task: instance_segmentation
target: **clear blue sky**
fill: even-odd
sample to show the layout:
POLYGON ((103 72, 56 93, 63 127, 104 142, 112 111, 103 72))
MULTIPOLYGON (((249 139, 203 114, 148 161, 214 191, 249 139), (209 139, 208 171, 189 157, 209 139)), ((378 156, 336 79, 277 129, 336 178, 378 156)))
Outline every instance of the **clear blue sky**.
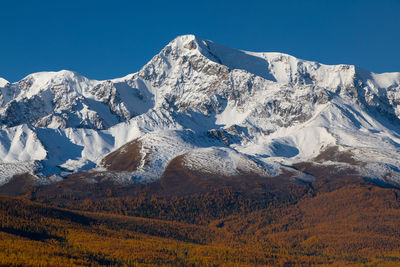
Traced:
POLYGON ((269 51, 289 53, 294 56, 327 64, 354 64, 365 69, 377 72, 387 72, 400 71, 400 0, 346 0, 326 1, 322 0, 230 1, 155 1, 151 0, 133 1, 122 1, 118 0, 106 1, 73 0, 63 1, 21 1, 0 1, 0 76, 12 82, 16 81, 33 72, 66 69, 77 71, 90 78, 101 79, 120 77, 135 72, 170 41, 178 35, 191 33, 230 47, 253 51, 269 51))

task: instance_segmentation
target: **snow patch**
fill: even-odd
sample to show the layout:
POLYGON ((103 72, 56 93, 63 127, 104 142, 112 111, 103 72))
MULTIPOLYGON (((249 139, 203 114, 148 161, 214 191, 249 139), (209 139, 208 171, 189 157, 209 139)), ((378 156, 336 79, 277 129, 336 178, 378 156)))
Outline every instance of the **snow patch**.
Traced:
POLYGON ((218 147, 211 147, 209 148, 204 148, 193 150, 185 154, 183 160, 183 164, 190 169, 200 172, 210 173, 212 174, 224 176, 248 175, 271 176, 275 176, 279 174, 279 170, 275 165, 263 163, 259 161, 253 160, 246 156, 231 149, 218 147))
POLYGON ((3 78, 0 77, 0 87, 3 87, 7 85, 8 83, 9 85, 9 82, 3 78))

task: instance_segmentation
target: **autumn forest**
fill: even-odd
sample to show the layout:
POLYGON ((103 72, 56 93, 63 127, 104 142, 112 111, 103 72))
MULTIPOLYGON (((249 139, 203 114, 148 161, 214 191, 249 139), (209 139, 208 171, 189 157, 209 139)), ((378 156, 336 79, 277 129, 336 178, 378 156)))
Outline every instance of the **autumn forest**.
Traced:
MULTIPOLYGON (((346 266, 397 266, 400 262, 400 190, 393 187, 383 187, 350 174, 335 177, 323 175, 320 170, 319 178, 310 183, 282 177, 268 179, 256 177, 242 177, 226 178, 189 174, 178 176, 172 174, 164 176, 159 182, 147 185, 122 186, 108 181, 101 180, 101 173, 71 175, 61 182, 39 187, 32 185, 28 175, 18 176, 1 188, 0 207, 0 266, 237 266, 298 266, 321 265, 346 266), (87 183, 87 176, 102 182, 87 183)), ((316 171, 305 164, 297 168, 308 168, 309 172, 316 171)))

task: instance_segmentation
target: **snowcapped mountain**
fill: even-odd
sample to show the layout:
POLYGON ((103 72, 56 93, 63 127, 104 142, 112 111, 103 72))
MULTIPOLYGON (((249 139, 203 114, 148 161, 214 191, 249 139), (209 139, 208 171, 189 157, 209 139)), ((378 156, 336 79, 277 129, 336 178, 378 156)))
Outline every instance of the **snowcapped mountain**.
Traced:
POLYGON ((303 60, 281 53, 256 53, 232 49, 192 35, 178 36, 138 72, 122 78, 104 81, 90 80, 75 72, 67 71, 34 73, 13 84, 0 78, 0 182, 5 183, 15 174, 26 172, 35 173, 41 183, 55 181, 68 174, 84 170, 106 173, 122 182, 150 182, 159 179, 170 163, 178 161, 186 169, 222 176, 253 175, 272 177, 289 170, 295 178, 306 180, 313 177, 292 167, 295 163, 304 162, 353 169, 362 177, 400 184, 400 73, 375 74, 350 65, 337 65, 331 66, 303 60))

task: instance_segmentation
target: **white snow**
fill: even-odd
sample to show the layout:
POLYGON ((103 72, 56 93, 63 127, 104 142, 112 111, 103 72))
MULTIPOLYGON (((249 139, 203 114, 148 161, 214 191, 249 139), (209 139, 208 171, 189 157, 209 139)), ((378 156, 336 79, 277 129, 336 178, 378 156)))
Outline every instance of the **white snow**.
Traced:
MULTIPOLYGON (((149 182, 158 179, 169 162, 177 156, 184 155, 185 164, 190 168, 230 175, 254 173, 267 176, 277 175, 284 164, 311 160, 327 147, 334 145, 345 151, 349 151, 367 165, 360 172, 369 177, 380 179, 384 177, 399 182, 400 154, 400 73, 371 73, 350 65, 327 65, 299 59, 282 53, 257 53, 233 49, 190 35, 176 38, 139 71, 121 78, 103 81, 90 80, 75 72, 67 71, 34 73, 14 84, 0 78, 0 163, 6 167, 0 167, 0 179, 31 168, 30 162, 40 162, 42 167, 32 166, 43 178, 49 175, 55 179, 68 173, 96 168, 104 156, 136 138, 141 144, 142 163, 137 171, 130 173, 110 174, 110 178, 126 182, 149 182)), ((299 174, 300 179, 311 180, 307 175, 299 174)))
POLYGON ((236 124, 240 124, 245 121, 245 119, 249 116, 252 111, 250 109, 244 112, 240 112, 237 108, 237 107, 230 103, 229 103, 225 109, 221 113, 216 115, 216 120, 215 122, 218 126, 219 124, 229 126, 236 124))
POLYGON ((242 154, 231 149, 220 147, 210 147, 208 148, 203 148, 192 150, 184 155, 183 163, 189 168, 201 172, 209 173, 217 175, 226 176, 246 175, 275 176, 279 174, 280 172, 276 165, 268 164, 261 162, 257 162, 242 154))
POLYGON ((0 77, 0 87, 2 87, 6 86, 9 82, 3 78, 0 77))
POLYGON ((12 163, 24 161, 41 160, 46 157, 46 151, 42 145, 35 132, 31 130, 28 126, 24 125, 18 126, 0 130, 0 163, 12 163))
POLYGON ((170 161, 176 157, 199 147, 210 146, 216 143, 215 142, 204 137, 198 137, 191 131, 183 130, 179 131, 173 130, 164 130, 160 131, 156 131, 150 132, 137 139, 142 146, 140 152, 142 156, 140 165, 137 171, 131 173, 133 181, 140 182, 147 182, 156 180, 160 178, 165 168, 170 161))
POLYGON ((394 72, 396 73, 383 73, 381 74, 371 73, 371 75, 375 83, 381 88, 387 88, 393 85, 395 85, 399 86, 400 82, 400 73, 398 72, 394 72))
MULTIPOLYGON (((15 175, 27 173, 33 174, 33 172, 37 170, 39 167, 37 163, 33 161, 20 161, 22 162, 6 163, 0 163, 0 186, 5 184, 10 181, 11 178, 15 175)), ((39 183, 39 178, 38 181, 39 183)))
POLYGON ((87 79, 87 78, 75 72, 70 71, 66 70, 62 70, 57 72, 40 72, 31 74, 22 79, 30 84, 29 89, 21 92, 20 98, 25 97, 30 98, 38 94, 42 91, 49 89, 52 87, 61 86, 68 89, 66 90, 73 90, 81 94, 87 94, 88 89, 98 83, 97 81, 87 79))

